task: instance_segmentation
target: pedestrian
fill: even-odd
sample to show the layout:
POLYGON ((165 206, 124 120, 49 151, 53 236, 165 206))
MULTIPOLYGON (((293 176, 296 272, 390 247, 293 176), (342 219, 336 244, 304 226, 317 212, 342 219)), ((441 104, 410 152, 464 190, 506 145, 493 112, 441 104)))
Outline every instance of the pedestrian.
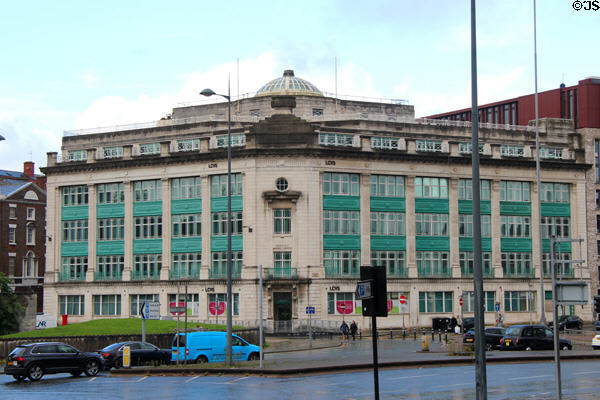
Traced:
POLYGON ((350 326, 350 333, 353 339, 354 342, 356 335, 358 328, 358 327, 355 321, 353 320, 350 326))
POLYGON ((458 324, 458 322, 455 316, 452 316, 450 324, 450 328, 453 332, 455 329, 455 328, 458 324))
POLYGON ((349 332, 349 328, 346 322, 344 321, 343 321, 340 327, 340 329, 342 333, 342 338, 344 342, 347 341, 349 332))

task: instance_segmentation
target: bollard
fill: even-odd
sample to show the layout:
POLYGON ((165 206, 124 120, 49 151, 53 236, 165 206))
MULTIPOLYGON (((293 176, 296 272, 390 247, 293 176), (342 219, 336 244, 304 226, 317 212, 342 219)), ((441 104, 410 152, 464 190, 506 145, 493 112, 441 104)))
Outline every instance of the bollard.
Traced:
POLYGON ((413 330, 414 338, 413 340, 416 340, 417 332, 416 328, 413 330))
POLYGON ((407 339, 406 338, 406 330, 403 329, 403 340, 407 339))
POLYGON ((424 352, 429 351, 429 338, 427 336, 423 336, 422 345, 422 351, 424 352))
POLYGON ((446 332, 445 337, 445 343, 448 344, 448 335, 446 332))
POLYGON ((362 331, 359 331, 359 339, 362 339, 362 331))
POLYGON ((393 339, 393 332, 391 328, 390 331, 390 339, 393 339))
POLYGON ((432 338, 432 342, 433 342, 435 337, 434 336, 435 332, 432 328, 432 335, 431 333, 432 338))
POLYGON ((442 342, 441 331, 438 331, 439 337, 439 342, 441 343, 442 342))

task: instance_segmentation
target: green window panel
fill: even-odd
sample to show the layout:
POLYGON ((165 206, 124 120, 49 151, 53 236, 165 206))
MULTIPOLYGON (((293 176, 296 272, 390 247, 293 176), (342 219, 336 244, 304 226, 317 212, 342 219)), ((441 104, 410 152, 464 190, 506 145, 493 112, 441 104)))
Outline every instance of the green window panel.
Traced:
POLYGON ((97 206, 97 218, 108 218, 125 217, 125 209, 124 204, 102 204, 97 206))
MULTIPOLYGON (((174 253, 201 252, 202 250, 202 237, 189 237, 187 238, 181 238, 171 239, 171 251, 174 253)), ((233 235, 232 237, 232 246, 233 244, 233 235)))
POLYGON ((360 210, 360 196, 330 195, 323 195, 323 210, 360 210))
POLYGON ((406 207, 405 204, 406 203, 405 198, 381 197, 370 197, 370 207, 372 211, 398 211, 405 212, 406 207))
POLYGON ((162 215, 162 201, 150 201, 146 202, 134 202, 133 207, 133 216, 151 216, 162 215))
POLYGON ((522 202, 500 201, 500 215, 514 215, 527 216, 531 215, 531 202, 522 202))
POLYGON ((96 251, 97 255, 120 255, 124 254, 124 241, 98 241, 96 244, 96 251))
MULTIPOLYGON (((227 212, 227 196, 224 197, 215 197, 211 198, 211 212, 227 212)), ((243 211, 243 196, 231 196, 231 207, 232 211, 243 211)))
MULTIPOLYGON (((555 249, 556 253, 571 253, 572 249, 571 242, 559 242, 555 249)), ((550 239, 542 239, 542 251, 545 253, 550 253, 551 251, 550 243, 550 239)))
MULTIPOLYGON (((459 251, 473 251, 473 241, 472 237, 459 237, 459 251)), ((481 248, 482 252, 492 252, 492 242, 491 238, 481 238, 481 248)))
MULTIPOLYGON (((227 251, 227 235, 223 236, 211 236, 211 251, 216 252, 227 251)), ((243 251, 243 235, 232 235, 232 251, 243 251)))
POLYGON ((371 235, 371 250, 406 250, 406 236, 377 236, 371 235))
POLYGON ((501 238, 501 252, 532 252, 532 240, 529 238, 501 238))
MULTIPOLYGON (((458 200, 458 210, 459 214, 472 214, 472 200, 458 200)), ((487 215, 491 214, 491 201, 480 201, 480 214, 487 215)))
POLYGON ((541 210, 542 216, 570 216, 571 207, 569 203, 541 203, 541 210))
POLYGON ((153 254, 162 253, 162 239, 142 239, 138 240, 133 240, 133 254, 153 254))
POLYGON ((420 213, 449 213, 449 203, 448 199, 424 198, 416 198, 415 201, 415 212, 420 213))
POLYGON ((171 214, 187 214, 202 213, 202 199, 186 199, 184 200, 173 200, 171 203, 171 214))
POLYGON ((88 219, 88 205, 83 205, 81 206, 70 206, 62 207, 61 216, 62 214, 62 220, 71 220, 88 219))
POLYGON ((76 256, 84 256, 88 255, 88 241, 84 242, 62 243, 61 250, 61 256, 65 257, 76 256))
POLYGON ((416 244, 416 251, 450 251, 450 242, 449 237, 442 237, 418 236, 415 238, 416 244))
POLYGON ((360 235, 323 235, 323 248, 327 250, 360 250, 360 235))

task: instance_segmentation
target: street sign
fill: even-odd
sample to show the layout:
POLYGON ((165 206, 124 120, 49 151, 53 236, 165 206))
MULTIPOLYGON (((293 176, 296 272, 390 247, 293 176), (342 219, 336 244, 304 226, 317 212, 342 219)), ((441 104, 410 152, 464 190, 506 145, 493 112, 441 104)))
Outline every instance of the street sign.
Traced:
POLYGON ((141 307, 140 309, 140 313, 143 319, 147 319, 158 320, 160 319, 160 303, 158 302, 144 302, 141 307))
POLYGON ((402 294, 399 298, 399 301, 401 305, 407 304, 406 303, 406 297, 403 295, 402 294))
POLYGON ((306 309, 306 314, 315 314, 315 307, 313 306, 307 306, 306 309))
POLYGON ((500 304, 501 303, 497 302, 495 304, 495 310, 496 312, 500 311, 500 304))
POLYGON ((463 298, 461 298, 463 297, 459 298, 459 303, 460 307, 463 307, 463 298))
POLYGON ((371 280, 367 280, 365 281, 359 281, 357 284, 356 293, 357 299, 362 300, 374 298, 373 297, 372 285, 373 281, 371 280))
POLYGON ((185 313, 186 311, 186 307, 184 306, 170 306, 169 311, 170 313, 174 314, 181 313, 185 313))

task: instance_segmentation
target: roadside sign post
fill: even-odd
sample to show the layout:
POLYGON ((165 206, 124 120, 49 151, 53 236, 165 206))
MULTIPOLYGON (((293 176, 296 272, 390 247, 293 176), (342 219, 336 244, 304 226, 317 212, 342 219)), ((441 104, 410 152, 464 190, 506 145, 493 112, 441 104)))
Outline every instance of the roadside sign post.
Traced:
POLYGON ((306 314, 308 314, 309 318, 309 328, 308 326, 309 334, 309 348, 312 348, 312 326, 311 322, 312 320, 312 316, 315 312, 315 307, 313 306, 307 306, 306 309, 306 314))
POLYGON ((126 368, 130 368, 131 364, 130 350, 130 346, 128 345, 127 345, 123 347, 123 367, 126 368))
POLYGON ((145 342, 146 322, 147 319, 157 320, 160 319, 160 302, 145 302, 141 304, 139 312, 142 318, 142 342, 145 342))
POLYGON ((460 299, 459 297, 459 302, 461 314, 460 319, 461 317, 461 324, 460 329, 461 333, 464 333, 464 310, 463 303, 464 291, 461 295, 460 299))
MULTIPOLYGON (((403 308, 406 303, 406 298, 404 295, 400 295, 399 300, 400 305, 401 303, 401 308, 403 309, 403 308)), ((402 322, 403 330, 405 330, 405 314, 404 310, 402 310, 402 322)))

